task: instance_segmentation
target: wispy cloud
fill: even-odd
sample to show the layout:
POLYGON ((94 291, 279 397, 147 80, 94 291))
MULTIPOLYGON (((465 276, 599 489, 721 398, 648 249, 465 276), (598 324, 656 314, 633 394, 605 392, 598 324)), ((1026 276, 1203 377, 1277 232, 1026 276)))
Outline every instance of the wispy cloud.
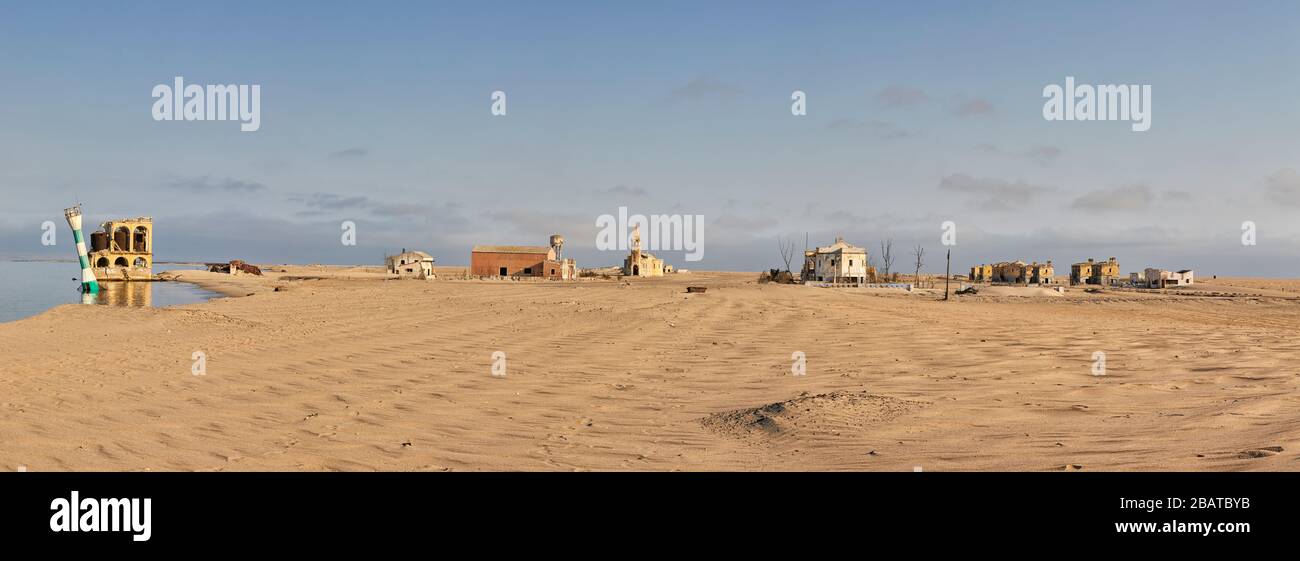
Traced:
POLYGON ((1063 152, 1060 148, 1048 145, 1034 145, 1022 151, 1003 151, 998 145, 990 143, 982 143, 975 146, 976 150, 984 153, 1004 155, 1024 158, 1041 165, 1046 165, 1055 161, 1063 152))
POLYGON ((898 85, 890 85, 877 93, 876 99, 883 107, 890 108, 909 107, 927 102, 930 98, 925 92, 917 88, 898 85))
POLYGON ((538 213, 533 209, 494 209, 482 213, 483 218, 503 228, 498 228, 492 236, 498 236, 482 243, 516 243, 538 245, 543 245, 549 235, 558 233, 584 246, 588 237, 580 234, 591 234, 590 238, 594 244, 595 216, 581 213, 551 212, 538 213))
POLYGON ((200 193, 220 192, 235 193, 239 192, 248 193, 260 191, 267 189, 265 185, 259 182, 239 180, 231 178, 214 179, 208 175, 174 179, 166 182, 166 186, 173 189, 184 190, 200 193))
POLYGON ((897 139, 907 137, 909 133, 897 127, 894 123, 876 120, 859 120, 847 118, 838 118, 827 123, 827 129, 837 131, 867 131, 886 139, 897 139))
POLYGON ((432 205, 417 203, 390 203, 375 205, 372 209, 372 214, 383 217, 401 217, 428 216, 434 214, 438 209, 432 205))
POLYGON ((984 99, 974 98, 960 103, 954 111, 956 115, 964 117, 968 116, 982 115, 994 113, 995 109, 992 103, 984 99))
POLYGON ((1264 178, 1263 182, 1265 191, 1269 199, 1278 204, 1286 206, 1300 206, 1300 173, 1290 167, 1279 170, 1264 178))
POLYGON ((701 76, 676 89, 672 93, 673 99, 680 99, 697 101, 707 99, 728 99, 733 97, 739 92, 739 88, 731 84, 720 81, 711 77, 701 76))
POLYGON ((312 193, 292 195, 287 199, 291 202, 315 209, 326 210, 343 210, 367 207, 372 203, 366 196, 345 196, 329 193, 312 193))
POLYGON ((369 150, 364 148, 357 147, 353 147, 330 153, 326 158, 333 160, 340 160, 359 159, 369 155, 369 150))
POLYGON ((626 196, 639 197, 643 196, 648 193, 644 188, 638 187, 630 187, 624 184, 620 184, 613 187, 599 190, 600 193, 626 196))
POLYGON ((1092 191, 1081 196, 1073 201, 1070 208, 1103 212, 1107 211, 1140 210, 1148 208, 1155 197, 1149 187, 1145 185, 1138 185, 1112 189, 1092 191))
POLYGON ((1046 145, 1034 145, 1027 149, 1023 155, 1030 160, 1041 165, 1046 165, 1051 163, 1057 159, 1063 151, 1058 147, 1046 145))
POLYGON ((1037 197, 1051 189, 1029 184, 1023 181, 1012 181, 990 178, 978 178, 958 173, 941 178, 938 188, 942 190, 968 194, 975 197, 977 207, 986 210, 1010 210, 1026 206, 1037 197))

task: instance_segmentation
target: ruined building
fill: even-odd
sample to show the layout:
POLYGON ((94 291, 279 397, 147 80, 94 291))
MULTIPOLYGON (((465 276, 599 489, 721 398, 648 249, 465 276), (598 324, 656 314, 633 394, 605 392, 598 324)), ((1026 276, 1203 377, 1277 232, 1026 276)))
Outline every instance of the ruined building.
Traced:
POLYGON ((149 280, 152 276, 153 254, 152 240, 153 236, 152 220, 149 216, 103 222, 101 230, 90 234, 90 246, 89 261, 97 278, 101 280, 149 280))
POLYGON ((1111 257, 1106 261, 1100 262, 1090 258, 1085 262, 1076 263, 1071 266, 1070 285, 1084 284, 1105 285, 1113 284, 1120 279, 1120 267, 1115 257, 1111 257))
POLYGON ((622 275, 647 277, 660 276, 672 271, 671 265, 665 265, 662 259, 657 258, 652 254, 642 251, 641 246, 640 224, 634 226, 632 237, 632 248, 630 254, 625 258, 622 269, 622 275))
POLYGON ((1186 286, 1194 283, 1194 271, 1186 269, 1174 272, 1156 268, 1146 268, 1143 274, 1131 273, 1130 278, 1132 286, 1152 288, 1165 288, 1171 286, 1186 286))
POLYGON ((1020 260, 1010 262, 1002 262, 991 264, 978 265, 972 268, 968 279, 974 282, 985 282, 1027 284, 1053 284, 1055 275, 1054 268, 1050 259, 1045 263, 1034 262, 1027 264, 1020 260))
POLYGON ((1055 272, 1051 261, 1049 260, 1045 263, 1032 262, 1027 268, 1026 275, 1026 282, 1029 284, 1051 284, 1055 283, 1055 272))
POLYGON ((397 275, 401 277, 421 279, 430 279, 434 278, 433 268, 434 258, 428 253, 421 251, 407 251, 404 247, 401 253, 386 257, 386 273, 393 275, 397 275))
POLYGON ((863 284, 868 282, 869 276, 874 282, 875 270, 867 265, 867 249, 846 243, 842 237, 837 237, 834 244, 805 251, 803 267, 800 278, 806 282, 821 282, 863 284))
POLYGON ((472 247, 470 273, 477 276, 520 277, 536 277, 560 280, 577 279, 576 262, 572 259, 564 259, 559 255, 565 239, 559 235, 553 235, 550 240, 551 246, 518 246, 478 245, 472 247))

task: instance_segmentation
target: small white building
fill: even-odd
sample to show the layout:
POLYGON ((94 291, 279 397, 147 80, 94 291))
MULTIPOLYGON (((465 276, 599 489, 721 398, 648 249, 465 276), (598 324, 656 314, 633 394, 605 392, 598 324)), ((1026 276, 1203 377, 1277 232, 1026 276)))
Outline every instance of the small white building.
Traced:
POLYGON ((1146 268, 1144 272, 1145 282, 1146 286, 1150 288, 1165 288, 1169 286, 1185 286, 1193 284, 1194 274, 1193 270, 1182 270, 1174 272, 1161 269, 1151 268, 1146 268))
POLYGON ((834 244, 805 252, 805 263, 801 275, 804 282, 821 282, 865 284, 867 279, 867 249, 846 243, 841 236, 837 238, 834 244))
POLYGON ((433 267, 434 259, 431 255, 421 251, 408 251, 404 249, 400 254, 386 257, 386 267, 387 273, 404 277, 423 279, 434 279, 433 267))

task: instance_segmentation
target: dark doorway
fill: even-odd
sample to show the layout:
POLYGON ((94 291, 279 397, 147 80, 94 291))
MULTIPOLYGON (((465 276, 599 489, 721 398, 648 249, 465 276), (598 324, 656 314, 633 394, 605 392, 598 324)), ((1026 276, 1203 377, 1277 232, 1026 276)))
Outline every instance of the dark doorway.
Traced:
POLYGON ((148 233, 147 229, 143 226, 139 226, 135 229, 132 244, 132 250, 138 252, 145 252, 149 250, 147 241, 148 233))
POLYGON ((507 269, 506 267, 500 267, 500 270, 499 275, 502 276, 508 276, 507 269))

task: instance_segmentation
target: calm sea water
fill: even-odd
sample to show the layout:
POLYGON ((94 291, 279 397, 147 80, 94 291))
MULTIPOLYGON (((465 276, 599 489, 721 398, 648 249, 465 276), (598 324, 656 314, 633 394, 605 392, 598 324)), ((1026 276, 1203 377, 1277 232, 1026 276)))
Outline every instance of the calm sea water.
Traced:
MULTIPOLYGON (((7 322, 38 314, 57 305, 83 302, 80 290, 80 266, 75 262, 16 262, 0 261, 0 322, 7 322)), ((104 305, 159 307, 202 302, 218 295, 189 284, 176 282, 108 282, 100 284, 102 290, 90 303, 104 305)), ((199 267, 177 265, 160 265, 155 267, 155 273, 167 270, 194 269, 199 267)))

